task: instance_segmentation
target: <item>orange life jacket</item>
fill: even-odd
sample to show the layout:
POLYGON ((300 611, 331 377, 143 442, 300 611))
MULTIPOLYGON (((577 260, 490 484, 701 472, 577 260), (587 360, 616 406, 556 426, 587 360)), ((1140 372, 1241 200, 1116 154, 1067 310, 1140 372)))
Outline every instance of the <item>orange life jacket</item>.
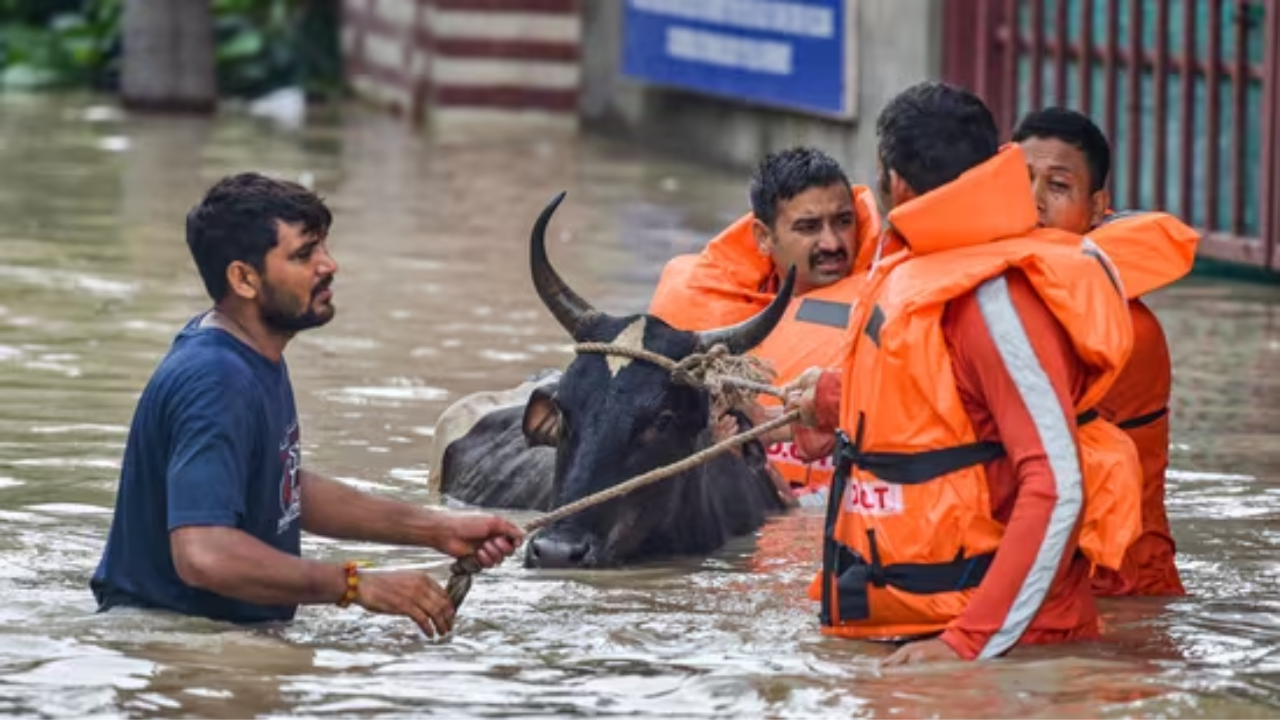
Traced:
MULTIPOLYGON (((759 251, 752 230, 754 215, 748 212, 719 234, 700 254, 677 256, 665 266, 648 311, 674 327, 686 330, 703 330, 738 323, 761 311, 776 296, 776 275, 771 259, 759 251)), ((850 274, 840 281, 795 297, 777 327, 751 354, 768 361, 776 372, 775 383, 780 385, 790 381, 810 367, 837 367, 847 352, 847 331, 852 300, 860 293, 882 237, 877 206, 872 192, 864 186, 853 186, 857 233, 857 250, 850 274)), ((766 449, 773 465, 800 494, 828 486, 834 466, 830 458, 810 463, 799 459, 792 442, 775 443, 766 449)), ((761 404, 777 404, 777 399, 761 395, 761 404)), ((899 247, 890 243, 888 251, 899 247)))
POLYGON ((1098 245, 1112 262, 1118 272, 1127 298, 1135 299, 1168 285, 1188 274, 1193 269, 1200 233, 1171 215, 1161 212, 1108 212, 1099 225, 1088 232, 1088 237, 1098 245))
MULTIPOLYGON (((853 435, 841 437, 825 527, 823 567, 810 591, 821 603, 823 633, 862 638, 901 637, 938 632, 965 610, 1000 544, 1004 526, 992 517, 984 464, 1004 455, 1000 444, 979 442, 959 395, 941 323, 946 304, 1009 270, 1021 270, 1067 333, 1086 370, 1086 388, 1075 411, 1085 416, 1111 386, 1132 349, 1132 332, 1114 269, 1094 243, 1078 238, 1071 247, 1056 230, 1037 230, 1034 204, 1015 200, 1032 197, 1021 151, 1013 148, 965 174, 961 179, 898 208, 888 219, 910 247, 878 266, 867 294, 855 310, 856 337, 852 359, 844 368, 841 426, 853 435)), ((1140 530, 1141 474, 1133 445, 1123 433, 1105 420, 1082 417, 1076 440, 1084 493, 1080 548, 1095 564, 1116 568, 1140 530)))
MULTIPOLYGON (((772 332, 751 354, 770 361, 776 373, 775 383, 781 385, 789 382, 810 367, 837 367, 848 352, 847 341, 852 302, 865 286, 865 273, 855 272, 844 279, 831 285, 813 290, 791 302, 783 318, 772 332)), ((829 486, 834 470, 834 461, 830 456, 810 463, 801 458, 793 441, 771 443, 766 449, 769 460, 797 494, 803 495, 829 486)), ((781 402, 772 396, 762 395, 757 400, 763 405, 776 405, 781 402)))
POLYGON ((1112 258, 1130 301, 1135 333, 1135 349, 1124 372, 1098 406, 1100 412, 1124 431, 1136 446, 1144 475, 1143 533, 1128 550, 1123 567, 1118 571, 1099 569, 1092 579, 1096 595, 1153 595, 1176 596, 1185 594, 1175 562, 1176 548, 1165 509, 1165 473, 1168 465, 1169 437, 1170 356, 1158 319, 1138 298, 1188 275, 1193 266, 1200 232, 1163 212, 1110 212, 1088 235, 1112 258))

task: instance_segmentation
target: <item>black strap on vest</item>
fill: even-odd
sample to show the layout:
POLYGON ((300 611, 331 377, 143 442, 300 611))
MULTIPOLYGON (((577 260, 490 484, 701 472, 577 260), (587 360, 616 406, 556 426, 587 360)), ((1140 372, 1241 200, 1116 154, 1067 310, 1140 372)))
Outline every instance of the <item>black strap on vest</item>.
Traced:
POLYGON ((834 623, 830 613, 831 601, 831 578, 839 576, 833 572, 841 563, 840 551, 848 548, 835 539, 835 529, 839 516, 839 512, 850 476, 851 466, 846 460, 842 460, 840 451, 848 442, 847 434, 838 430, 836 434, 837 445, 835 455, 837 462, 827 500, 827 508, 824 525, 823 560, 823 569, 819 618, 823 626, 830 626, 834 623))
POLYGON ((868 587, 892 587, 913 594, 932 594, 957 591, 976 587, 984 577, 994 556, 990 553, 966 558, 961 551, 953 561, 942 563, 901 563, 885 566, 881 561, 874 529, 868 529, 869 560, 835 538, 835 526, 854 465, 873 472, 884 481, 911 484, 922 482, 941 474, 986 461, 993 448, 999 451, 994 457, 1002 456, 1003 448, 997 443, 981 443, 932 453, 910 454, 883 453, 869 454, 859 452, 843 433, 837 433, 836 467, 829 496, 824 532, 822 597, 820 619, 824 625, 831 626, 831 586, 833 577, 838 590, 839 615, 842 622, 870 618, 868 587), (885 470, 896 477, 923 478, 898 481, 879 473, 885 470), (872 469, 868 462, 878 464, 877 469, 872 469), (936 470, 941 471, 927 477, 921 477, 936 470))
POLYGON ((864 416, 859 415, 857 438, 854 442, 839 443, 836 452, 836 462, 847 461, 851 466, 866 470, 882 480, 897 484, 910 485, 919 484, 960 469, 988 462, 1003 457, 1005 453, 1003 446, 996 442, 978 442, 954 447, 911 453, 879 452, 864 452, 860 451, 864 427, 864 416))
MULTIPOLYGON (((1156 411, 1115 423, 1122 430, 1129 430, 1139 428, 1155 422, 1164 417, 1168 414, 1168 407, 1163 407, 1156 411)), ((1078 416, 1077 421, 1077 426, 1082 426, 1096 419, 1099 415, 1096 410, 1091 409, 1078 416)))
MULTIPOLYGON (((830 578, 834 577, 838 592, 838 608, 841 621, 865 620, 870 617, 869 587, 885 588, 890 587, 912 594, 923 595, 960 591, 977 587, 985 576, 994 557, 994 552, 967 558, 961 553, 952 561, 943 563, 905 563, 881 565, 873 528, 867 532, 873 558, 869 562, 859 554, 838 541, 833 542, 834 565, 829 567, 824 580, 824 594, 828 587, 830 578)), ((822 623, 830 626, 829 601, 824 597, 822 612, 822 623)))
MULTIPOLYGON (((860 414, 854 442, 849 442, 847 436, 840 434, 843 441, 838 443, 835 453, 836 462, 846 461, 850 465, 867 471, 886 482, 905 485, 920 484, 957 470, 993 461, 1005 457, 1005 448, 998 442, 986 441, 914 453, 864 452, 860 450, 866 417, 860 414)), ((1121 428, 1136 427, 1156 420, 1167 411, 1162 411, 1119 424, 1121 428)), ((1098 410, 1091 409, 1077 415, 1077 426, 1083 426, 1099 417, 1098 410)))
POLYGON ((996 442, 978 442, 971 444, 917 453, 898 453, 882 452, 864 453, 851 446, 844 449, 851 464, 872 473, 878 478, 887 482, 906 485, 920 484, 959 469, 985 463, 1005 456, 1004 446, 996 442))
MULTIPOLYGON (((860 415, 854 442, 842 432, 837 432, 836 466, 829 495, 824 533, 821 623, 832 625, 830 592, 832 577, 839 591, 839 611, 841 620, 858 620, 869 618, 868 586, 896 588, 905 592, 922 595, 957 591, 976 587, 985 575, 995 554, 964 557, 962 550, 953 561, 943 563, 902 563, 886 566, 881 564, 874 529, 868 531, 869 560, 835 538, 835 528, 853 467, 862 468, 884 482, 906 485, 922 484, 945 474, 1005 457, 1005 449, 999 442, 981 442, 915 453, 865 452, 860 450, 866 418, 860 415)), ((1156 420, 1168 411, 1162 411, 1121 423, 1120 427, 1136 427, 1156 420)), ((1097 419, 1100 413, 1091 408, 1077 416, 1077 426, 1083 426, 1097 419)))
POLYGON ((1169 411, 1167 407, 1163 407, 1156 411, 1122 421, 1117 423, 1118 427, 1125 430, 1134 429, 1148 425, 1157 421, 1167 415, 1169 411))

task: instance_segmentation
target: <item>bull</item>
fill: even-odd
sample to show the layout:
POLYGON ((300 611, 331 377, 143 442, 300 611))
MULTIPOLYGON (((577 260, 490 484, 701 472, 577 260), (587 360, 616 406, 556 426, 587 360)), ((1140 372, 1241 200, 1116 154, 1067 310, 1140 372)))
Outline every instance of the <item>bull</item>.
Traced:
MULTIPOLYGON (((534 378, 514 390, 466 397, 446 410, 437 424, 433 484, 448 498, 481 507, 546 511, 612 487, 634 476, 690 456, 714 443, 713 399, 706 389, 676 380, 668 370, 645 360, 586 353, 578 355, 562 373, 553 371, 534 378)), ((525 548, 525 567, 556 568, 606 567, 713 552, 730 538, 755 531, 770 516, 790 506, 759 442, 750 443, 737 452, 724 453, 679 475, 602 504, 548 526, 532 537, 525 548)), ((539 215, 530 236, 532 281, 543 304, 577 343, 593 342, 638 347, 676 361, 723 343, 732 354, 743 354, 761 342, 782 318, 792 292, 794 268, 771 305, 739 325, 712 331, 681 331, 648 314, 617 317, 598 311, 566 285, 550 264, 545 251, 545 229, 565 194, 561 192, 539 215)), ((746 414, 733 410, 740 431, 751 426, 746 414)))

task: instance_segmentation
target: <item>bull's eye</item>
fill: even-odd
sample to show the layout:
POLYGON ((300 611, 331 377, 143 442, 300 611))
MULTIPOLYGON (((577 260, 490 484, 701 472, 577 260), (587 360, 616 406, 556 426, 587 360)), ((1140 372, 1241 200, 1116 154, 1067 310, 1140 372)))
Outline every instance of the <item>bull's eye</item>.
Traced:
POLYGON ((656 432, 665 432, 671 425, 674 421, 675 417, 675 413, 667 409, 658 415, 651 424, 651 429, 656 432))

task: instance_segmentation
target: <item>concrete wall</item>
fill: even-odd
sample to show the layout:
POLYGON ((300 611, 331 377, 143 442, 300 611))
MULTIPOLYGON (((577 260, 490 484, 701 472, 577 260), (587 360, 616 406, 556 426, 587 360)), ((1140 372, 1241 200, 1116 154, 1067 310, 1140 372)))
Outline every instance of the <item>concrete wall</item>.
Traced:
POLYGON ((814 144, 840 160, 854 181, 868 183, 875 177, 875 119, 881 107, 902 88, 921 80, 941 77, 942 13, 940 0, 853 0, 858 12, 857 61, 858 117, 851 121, 838 121, 745 104, 684 91, 654 88, 620 74, 623 0, 592 0, 583 3, 581 122, 587 130, 631 138, 655 147, 732 167, 750 168, 767 152, 795 144, 814 144))

